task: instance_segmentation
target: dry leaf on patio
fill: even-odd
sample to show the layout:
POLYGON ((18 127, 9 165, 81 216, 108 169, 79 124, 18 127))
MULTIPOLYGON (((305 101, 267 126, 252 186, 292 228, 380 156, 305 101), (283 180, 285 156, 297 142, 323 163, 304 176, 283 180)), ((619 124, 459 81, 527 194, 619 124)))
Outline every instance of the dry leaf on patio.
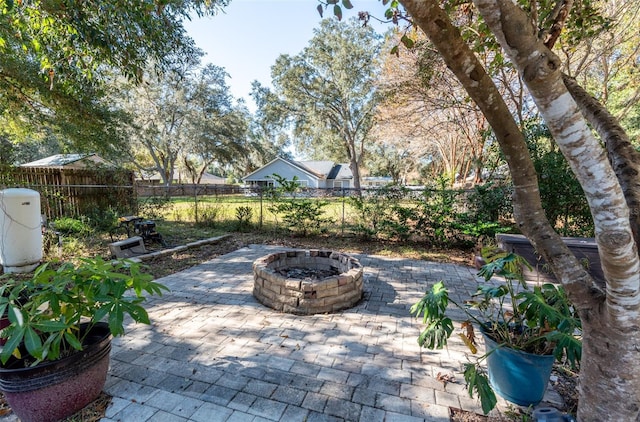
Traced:
POLYGON ((455 382, 455 378, 453 375, 449 374, 444 374, 439 372, 436 377, 436 380, 443 383, 444 387, 448 383, 453 383, 455 382))

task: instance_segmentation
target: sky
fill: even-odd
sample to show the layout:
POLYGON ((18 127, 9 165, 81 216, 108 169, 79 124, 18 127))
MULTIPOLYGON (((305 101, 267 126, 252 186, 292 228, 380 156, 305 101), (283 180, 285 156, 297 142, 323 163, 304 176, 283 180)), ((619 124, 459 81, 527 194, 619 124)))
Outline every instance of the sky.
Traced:
MULTIPOLYGON (((225 10, 213 17, 197 18, 185 22, 185 27, 198 46, 206 53, 202 64, 210 63, 225 68, 230 77, 226 81, 234 98, 244 98, 249 109, 254 111, 255 106, 249 95, 252 81, 257 79, 262 85, 271 86, 270 69, 280 54, 296 55, 306 47, 313 36, 313 29, 319 27, 320 16, 316 8, 318 4, 316 0, 232 0, 225 10)), ((358 11, 367 11, 372 15, 382 18, 386 8, 377 0, 352 0, 354 8, 350 10, 343 9, 343 20, 357 15, 358 11)), ((381 33, 387 28, 389 24, 380 24, 372 20, 371 24, 381 33)), ((334 16, 332 10, 327 10, 325 18, 334 16)))

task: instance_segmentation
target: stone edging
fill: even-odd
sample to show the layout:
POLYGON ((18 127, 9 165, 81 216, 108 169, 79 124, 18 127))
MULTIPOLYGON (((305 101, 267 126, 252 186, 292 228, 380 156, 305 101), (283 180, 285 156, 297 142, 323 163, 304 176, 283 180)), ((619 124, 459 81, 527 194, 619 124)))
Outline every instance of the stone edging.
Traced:
POLYGON ((204 246, 210 244, 214 244, 232 236, 229 234, 225 235, 209 238, 168 249, 164 249, 157 251, 129 258, 124 259, 124 260, 136 262, 140 262, 158 257, 183 251, 192 248, 204 246))

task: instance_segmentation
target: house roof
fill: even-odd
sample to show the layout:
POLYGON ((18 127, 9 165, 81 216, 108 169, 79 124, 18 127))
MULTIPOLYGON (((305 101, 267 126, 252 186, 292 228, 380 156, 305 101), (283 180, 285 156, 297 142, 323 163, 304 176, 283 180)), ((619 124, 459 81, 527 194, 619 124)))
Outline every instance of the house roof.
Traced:
POLYGON ((98 164, 103 164, 111 166, 112 164, 95 154, 57 154, 34 161, 22 164, 21 167, 64 167, 77 162, 87 159, 98 164))
POLYGON ((336 164, 332 169, 326 179, 353 179, 353 174, 351 170, 349 165, 345 164, 336 164))
POLYGON ((320 178, 327 178, 334 166, 334 162, 330 161, 298 161, 293 163, 305 168, 312 173, 316 175, 320 178))
POLYGON ((349 167, 347 164, 337 164, 332 161, 323 160, 299 161, 290 160, 278 157, 243 178, 243 180, 249 179, 254 174, 269 166, 277 161, 282 161, 307 173, 316 178, 324 180, 327 179, 352 179, 353 176, 349 167))

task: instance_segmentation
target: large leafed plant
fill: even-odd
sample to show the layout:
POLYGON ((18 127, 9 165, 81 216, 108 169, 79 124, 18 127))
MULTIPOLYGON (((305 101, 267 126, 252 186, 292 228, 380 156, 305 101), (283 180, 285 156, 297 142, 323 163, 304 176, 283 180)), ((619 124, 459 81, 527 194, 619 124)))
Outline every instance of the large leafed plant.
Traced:
MULTIPOLYGON (((522 268, 530 266, 521 256, 486 247, 482 253, 486 263, 478 273, 487 283, 479 286, 471 300, 459 303, 451 298, 448 290, 442 281, 435 283, 419 302, 413 305, 410 312, 417 317, 421 317, 425 327, 418 337, 419 346, 431 349, 440 349, 447 345, 448 340, 455 330, 453 321, 447 313, 450 304, 464 311, 467 319, 461 323, 462 331, 459 335, 473 354, 477 354, 476 327, 500 346, 535 354, 553 354, 557 359, 575 366, 579 364, 581 356, 581 323, 562 286, 544 282, 532 287, 524 280, 522 268), (495 283, 488 283, 493 277, 502 279, 495 283)), ((478 394, 484 413, 488 412, 495 407, 497 400, 481 362, 493 351, 489 351, 472 362, 465 363, 464 377, 471 395, 478 394)))
POLYGON ((101 321, 107 322, 112 336, 124 335, 125 329, 125 316, 130 316, 134 321, 149 324, 149 317, 142 304, 146 299, 145 293, 150 295, 161 294, 166 287, 154 281, 152 276, 143 272, 140 264, 127 261, 110 262, 98 258, 81 260, 78 266, 67 262, 54 270, 48 263, 39 267, 29 279, 4 275, 0 286, 0 315, 6 315, 10 324, 1 331, 0 335, 6 342, 0 353, 0 360, 3 365, 13 356, 24 361, 25 366, 33 366, 44 360, 56 360, 83 348, 84 336, 90 331, 90 327, 101 321), (80 323, 87 323, 88 329, 80 330, 80 323))

